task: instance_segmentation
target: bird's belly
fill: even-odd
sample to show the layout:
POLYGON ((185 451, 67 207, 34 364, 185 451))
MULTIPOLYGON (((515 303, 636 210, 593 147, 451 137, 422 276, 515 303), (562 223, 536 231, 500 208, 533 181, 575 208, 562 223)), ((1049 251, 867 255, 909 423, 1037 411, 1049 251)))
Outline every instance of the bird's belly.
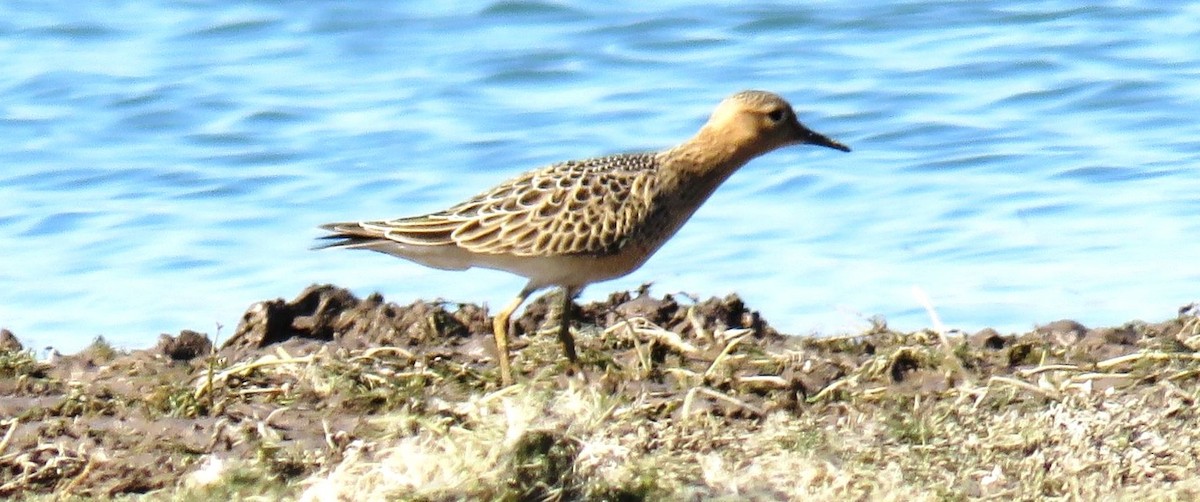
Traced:
POLYGON ((528 278, 535 287, 558 286, 582 287, 593 283, 621 277, 637 269, 649 257, 638 254, 622 253, 617 255, 603 256, 575 255, 524 257, 504 255, 477 256, 473 264, 475 266, 505 271, 528 278))

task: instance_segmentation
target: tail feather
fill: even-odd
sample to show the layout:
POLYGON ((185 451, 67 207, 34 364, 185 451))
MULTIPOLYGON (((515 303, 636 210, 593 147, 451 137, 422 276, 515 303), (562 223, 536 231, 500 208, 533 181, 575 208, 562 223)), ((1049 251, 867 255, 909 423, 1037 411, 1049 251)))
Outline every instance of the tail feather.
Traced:
POLYGON ((320 228, 333 233, 319 238, 323 242, 312 249, 317 250, 332 248, 365 249, 379 252, 411 260, 432 267, 449 270, 464 270, 472 265, 470 252, 457 247, 447 236, 439 238, 437 233, 429 235, 422 232, 410 233, 405 229, 388 226, 386 222, 346 222, 321 225, 320 228))
POLYGON ((360 223, 352 222, 322 224, 318 227, 332 233, 318 238, 322 242, 311 249, 316 250, 343 247, 360 247, 365 244, 386 239, 382 235, 370 232, 362 227, 360 223))
POLYGON ((321 247, 351 247, 368 242, 389 241, 409 246, 428 247, 455 245, 454 233, 460 224, 454 222, 432 221, 417 219, 404 219, 402 220, 331 223, 320 225, 321 229, 331 232, 331 235, 321 236, 321 240, 339 240, 321 247))

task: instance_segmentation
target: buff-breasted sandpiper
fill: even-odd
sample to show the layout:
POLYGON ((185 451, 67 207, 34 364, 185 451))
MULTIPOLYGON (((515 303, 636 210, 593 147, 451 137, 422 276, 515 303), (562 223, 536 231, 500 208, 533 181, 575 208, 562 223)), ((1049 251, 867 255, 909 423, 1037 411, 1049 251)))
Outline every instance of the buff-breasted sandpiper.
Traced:
POLYGON ((694 137, 673 148, 659 152, 622 154, 559 163, 526 172, 447 210, 414 217, 322 225, 336 241, 325 246, 367 249, 393 255, 438 269, 457 270, 480 267, 507 271, 530 279, 515 299, 493 317, 493 327, 502 382, 506 386, 512 383, 508 344, 509 318, 533 292, 554 285, 564 289, 558 334, 572 368, 580 372, 568 318, 573 300, 588 284, 624 276, 643 265, 693 214, 723 181, 752 159, 779 148, 797 144, 812 144, 849 152, 850 148, 800 124, 790 104, 774 93, 744 90, 722 101, 694 137))

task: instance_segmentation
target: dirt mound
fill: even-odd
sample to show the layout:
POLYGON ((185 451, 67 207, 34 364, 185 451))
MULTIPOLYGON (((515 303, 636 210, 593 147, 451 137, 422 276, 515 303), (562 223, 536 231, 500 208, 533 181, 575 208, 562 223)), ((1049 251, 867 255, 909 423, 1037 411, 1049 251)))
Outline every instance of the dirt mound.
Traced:
POLYGON ((290 301, 279 299, 255 303, 244 314, 234 334, 221 348, 221 355, 234 360, 243 359, 273 345, 281 344, 291 352, 305 354, 329 345, 344 349, 359 349, 384 346, 403 347, 459 346, 470 336, 491 333, 486 310, 474 305, 461 303, 453 312, 446 309, 447 304, 418 301, 406 306, 388 303, 377 293, 361 300, 347 290, 330 285, 312 285, 290 301))
MULTIPOLYGON (((363 299, 332 285, 313 285, 290 301, 279 299, 252 304, 231 337, 215 353, 207 335, 192 331, 162 336, 154 349, 118 352, 101 340, 77 354, 36 361, 8 332, 0 336, 0 496, 53 492, 103 497, 193 486, 216 464, 255 465, 253 477, 294 495, 297 480, 332 469, 355 449, 350 446, 444 426, 474 427, 465 406, 518 392, 540 395, 580 386, 568 378, 556 336, 557 292, 533 300, 516 323, 513 363, 519 386, 500 390, 487 308, 441 302, 388 303, 378 293, 363 299), (396 415, 410 418, 383 426, 396 415)), ((645 286, 638 292, 617 292, 604 301, 574 306, 575 331, 587 384, 624 411, 625 427, 663 429, 646 439, 646 453, 721 451, 756 433, 770 415, 837 423, 849 416, 894 417, 899 441, 928 438, 913 407, 970 402, 1002 410, 1034 408, 1081 393, 1118 392, 1135 397, 1161 391, 1159 381, 1193 390, 1200 375, 1200 322, 1191 309, 1166 322, 1091 329, 1069 320, 1053 322, 1021 335, 986 330, 967 336, 946 336, 930 331, 898 333, 882 324, 855 336, 817 338, 781 336, 735 295, 704 300, 652 295, 645 286), (730 437, 705 443, 691 425, 699 416, 730 437)), ((544 430, 514 444, 580 456, 579 443, 544 430)), ((569 476, 564 459, 557 457, 555 476, 569 476)), ((608 493, 614 497, 642 493, 628 487, 608 493)), ((522 486, 506 493, 544 493, 522 486)))

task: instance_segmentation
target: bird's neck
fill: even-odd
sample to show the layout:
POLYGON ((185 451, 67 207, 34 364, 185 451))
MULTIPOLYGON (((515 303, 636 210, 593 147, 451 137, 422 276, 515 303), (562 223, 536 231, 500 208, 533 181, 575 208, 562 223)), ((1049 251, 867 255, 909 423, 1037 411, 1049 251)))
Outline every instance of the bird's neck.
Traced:
POLYGON ((759 153, 744 142, 708 127, 703 127, 696 135, 679 145, 663 153, 667 160, 665 164, 673 172, 663 174, 689 184, 704 186, 705 192, 711 192, 731 175, 759 153))

